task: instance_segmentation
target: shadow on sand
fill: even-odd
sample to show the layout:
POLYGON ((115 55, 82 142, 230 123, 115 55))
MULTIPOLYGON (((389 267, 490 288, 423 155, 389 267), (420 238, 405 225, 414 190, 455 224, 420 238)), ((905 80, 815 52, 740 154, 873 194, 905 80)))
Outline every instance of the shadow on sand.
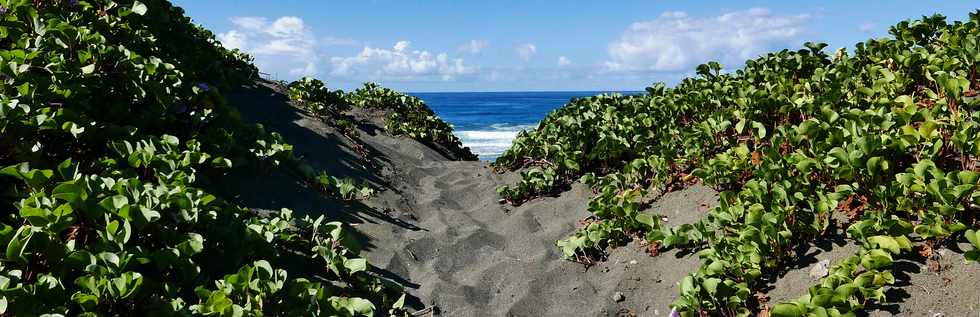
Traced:
MULTIPOLYGON (((369 161, 357 154, 351 141, 318 119, 291 105, 284 92, 277 90, 273 84, 260 84, 242 87, 228 96, 229 102, 237 105, 244 120, 262 124, 267 131, 280 133, 286 141, 294 146, 294 154, 318 171, 324 171, 329 175, 342 178, 347 177, 366 181, 375 189, 397 192, 383 176, 376 173, 380 166, 391 164, 384 153, 365 143, 364 150, 369 161)), ((416 231, 423 229, 405 220, 394 217, 386 210, 377 210, 358 201, 344 201, 327 196, 307 186, 302 178, 276 168, 268 172, 240 168, 234 170, 217 182, 219 190, 239 204, 255 210, 267 212, 276 212, 282 208, 292 209, 296 217, 325 215, 328 221, 339 221, 354 225, 351 230, 364 250, 373 248, 370 238, 356 230, 356 224, 386 222, 404 229, 416 231)), ((379 133, 382 128, 367 120, 359 120, 358 127, 368 133, 379 133)))

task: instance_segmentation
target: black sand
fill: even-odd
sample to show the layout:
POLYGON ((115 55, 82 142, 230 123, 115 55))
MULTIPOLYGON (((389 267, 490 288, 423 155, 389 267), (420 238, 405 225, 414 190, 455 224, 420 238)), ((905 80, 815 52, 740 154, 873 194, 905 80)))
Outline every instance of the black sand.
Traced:
MULTIPOLYGON (((467 316, 608 316, 613 315, 666 316, 677 293, 676 284, 688 273, 697 270, 697 255, 672 251, 650 258, 639 244, 611 250, 608 260, 588 269, 581 264, 562 260, 554 242, 571 234, 579 220, 589 215, 585 209, 592 192, 580 183, 558 197, 542 198, 515 208, 498 204, 494 187, 516 180, 515 173, 495 174, 484 163, 451 161, 437 150, 404 137, 394 137, 384 134, 380 115, 356 110, 360 133, 370 160, 361 159, 352 149, 352 143, 328 125, 289 105, 286 96, 271 83, 260 83, 231 94, 228 101, 240 106, 243 117, 282 134, 313 167, 336 176, 348 176, 369 180, 380 193, 364 202, 351 204, 332 200, 304 187, 294 175, 232 175, 229 187, 247 207, 272 212, 286 206, 301 214, 327 214, 330 218, 351 223, 376 271, 403 283, 412 297, 410 303, 422 315, 467 316)), ((935 316, 977 316, 980 309, 980 264, 965 264, 961 254, 947 249, 942 273, 932 273, 921 259, 902 260, 895 274, 899 281, 888 293, 892 302, 873 307, 872 316, 935 316)), ((810 267, 820 260, 842 258, 857 249, 840 242, 819 242, 766 291, 774 301, 799 298, 814 281, 809 277, 810 267)), ((717 202, 717 194, 708 188, 696 185, 664 195, 650 209, 668 217, 670 225, 694 222, 717 202)))

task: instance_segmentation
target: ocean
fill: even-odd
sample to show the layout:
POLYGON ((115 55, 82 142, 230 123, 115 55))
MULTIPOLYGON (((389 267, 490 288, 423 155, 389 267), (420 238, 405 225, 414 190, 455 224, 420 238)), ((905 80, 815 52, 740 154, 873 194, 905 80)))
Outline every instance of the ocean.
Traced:
MULTIPOLYGON (((569 102, 571 98, 585 97, 605 93, 598 91, 582 91, 578 92, 449 92, 427 93, 408 93, 424 100, 431 109, 444 120, 454 125, 455 133, 461 140, 464 146, 468 146, 481 160, 490 161, 494 160, 510 147, 512 141, 521 130, 536 128, 537 124, 551 111, 569 102)), ((637 92, 624 92, 628 94, 637 92)))

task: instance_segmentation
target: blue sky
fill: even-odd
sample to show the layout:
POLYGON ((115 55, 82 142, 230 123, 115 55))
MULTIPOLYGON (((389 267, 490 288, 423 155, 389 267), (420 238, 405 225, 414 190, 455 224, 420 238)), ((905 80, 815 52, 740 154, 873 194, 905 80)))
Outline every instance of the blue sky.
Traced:
POLYGON ((945 14, 950 20, 962 20, 980 6, 976 1, 752 1, 490 1, 340 1, 306 0, 257 1, 239 0, 173 0, 197 22, 214 31, 226 46, 238 47, 255 55, 260 70, 288 81, 308 74, 325 80, 331 87, 349 89, 369 80, 403 91, 631 90, 640 90, 654 82, 674 83, 690 74, 697 64, 716 59, 728 67, 738 67, 744 60, 772 50, 800 47, 806 41, 827 42, 831 50, 841 47, 852 48, 855 43, 868 38, 886 36, 888 27, 896 22, 935 13, 945 14))

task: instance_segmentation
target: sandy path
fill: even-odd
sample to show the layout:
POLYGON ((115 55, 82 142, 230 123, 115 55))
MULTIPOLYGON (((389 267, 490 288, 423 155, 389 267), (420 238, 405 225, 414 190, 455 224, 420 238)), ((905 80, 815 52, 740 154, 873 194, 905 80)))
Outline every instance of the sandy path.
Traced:
MULTIPOLYGON (((375 244, 387 246, 370 251, 371 261, 421 286, 413 291, 426 305, 438 307, 444 315, 455 316, 503 315, 520 316, 602 316, 623 312, 643 312, 647 315, 666 314, 665 310, 676 291, 673 284, 696 266, 694 257, 677 258, 673 254, 652 258, 640 252, 638 246, 616 249, 609 261, 587 271, 583 265, 561 260, 554 241, 573 233, 576 221, 586 216, 584 208, 591 193, 585 186, 578 186, 556 198, 538 200, 513 209, 497 204, 493 189, 509 176, 493 174, 478 162, 419 162, 418 166, 398 170, 408 171, 401 175, 408 200, 407 210, 417 212, 419 231, 401 230, 393 232, 389 241, 375 244), (612 298, 616 292, 624 293, 625 300, 616 303, 612 298)), ((691 198, 711 203, 716 199, 710 190, 693 191, 702 197, 675 197, 677 201, 689 202, 691 198)), ((385 235, 361 225, 359 229, 371 236, 385 235)))
MULTIPOLYGON (((411 305, 417 309, 430 308, 441 316, 608 316, 613 315, 666 316, 677 293, 676 282, 697 268, 697 256, 668 252, 658 257, 648 257, 638 245, 613 249, 607 261, 591 268, 563 260, 553 242, 574 232, 577 221, 585 217, 590 190, 579 184, 560 196, 536 200, 515 208, 498 204, 494 188, 517 179, 513 173, 495 174, 481 162, 452 162, 435 150, 404 137, 392 137, 383 133, 378 115, 357 112, 362 139, 370 154, 367 161, 353 152, 350 141, 320 121, 286 104, 286 98, 267 83, 233 93, 228 99, 241 104, 242 117, 264 124, 269 130, 280 132, 312 166, 336 176, 349 176, 370 180, 380 193, 362 203, 344 203, 327 199, 303 187, 290 175, 231 174, 229 188, 246 207, 272 211, 284 206, 301 213, 324 214, 351 224, 376 272, 402 282, 408 289, 411 305), (624 296, 619 303, 613 299, 617 292, 624 296)), ((904 303, 884 305, 870 315, 930 316, 939 311, 951 316, 975 316, 980 309, 975 284, 980 281, 980 265, 962 265, 962 255, 950 254, 949 269, 940 274, 931 273, 918 262, 910 261, 899 276, 900 284, 889 293, 891 298, 903 299, 904 303)), ((665 195, 650 208, 668 216, 671 224, 694 222, 718 200, 716 192, 697 185, 665 195)), ((839 258, 854 249, 831 244, 826 252, 813 247, 799 265, 776 281, 768 292, 774 299, 791 299, 802 295, 813 282, 808 278, 809 266, 824 258, 839 258)))
MULTIPOLYGON (((381 134, 361 136, 365 143, 386 154, 393 171, 389 190, 366 202, 369 207, 380 210, 391 209, 396 217, 412 221, 418 229, 394 227, 380 223, 365 223, 355 227, 373 240, 367 254, 372 263, 406 279, 420 307, 435 307, 444 316, 601 316, 644 311, 647 315, 666 314, 664 310, 677 292, 673 285, 697 264, 693 256, 679 258, 669 255, 652 259, 641 252, 637 246, 617 249, 607 262, 587 270, 583 265, 561 260, 554 242, 572 233, 578 220, 588 215, 584 207, 592 193, 586 186, 576 186, 559 197, 537 200, 516 208, 497 204, 495 186, 514 181, 516 174, 495 174, 482 162, 464 162, 440 160, 431 151, 403 138, 394 138, 381 134), (612 298, 616 292, 624 293, 625 300, 616 303, 612 298)), ((674 205, 679 219, 692 220, 699 210, 680 210, 677 206, 688 206, 691 198, 711 204, 717 199, 712 191, 700 188, 689 193, 671 195, 660 202, 674 205)))

